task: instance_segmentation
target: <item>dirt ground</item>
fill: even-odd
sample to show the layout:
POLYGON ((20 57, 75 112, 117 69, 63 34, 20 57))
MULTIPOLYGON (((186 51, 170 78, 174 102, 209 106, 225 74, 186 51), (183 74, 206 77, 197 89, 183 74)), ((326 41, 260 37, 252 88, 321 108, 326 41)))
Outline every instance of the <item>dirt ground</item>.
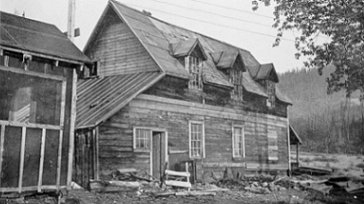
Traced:
POLYGON ((72 190, 67 197, 69 202, 73 198, 79 199, 81 204, 105 204, 128 203, 144 204, 155 203, 172 203, 177 204, 188 203, 192 204, 203 203, 214 203, 218 204, 223 203, 233 204, 244 203, 248 204, 263 203, 303 203, 324 203, 317 201, 311 201, 308 193, 291 189, 289 190, 284 190, 276 193, 262 194, 257 194, 245 191, 234 190, 225 192, 217 192, 217 194, 213 196, 172 196, 156 198, 154 195, 137 195, 134 193, 93 193, 82 190, 72 190))

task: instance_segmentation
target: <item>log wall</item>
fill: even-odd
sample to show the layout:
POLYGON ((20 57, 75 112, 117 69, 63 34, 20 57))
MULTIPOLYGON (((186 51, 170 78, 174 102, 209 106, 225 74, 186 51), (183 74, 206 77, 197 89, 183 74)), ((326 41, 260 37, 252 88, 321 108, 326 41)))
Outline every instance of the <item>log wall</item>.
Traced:
POLYGON ((243 173, 247 170, 259 171, 260 170, 288 170, 287 122, 286 118, 234 109, 172 99, 163 98, 150 95, 142 94, 132 101, 120 111, 100 126, 99 139, 99 146, 100 172, 102 177, 119 168, 137 168, 149 172, 150 165, 149 161, 150 157, 148 152, 145 153, 133 152, 133 127, 139 126, 139 127, 162 128, 167 130, 168 136, 169 168, 175 169, 181 161, 189 160, 188 152, 189 150, 189 130, 188 125, 190 120, 199 121, 203 121, 205 128, 205 145, 206 157, 197 161, 198 165, 198 179, 201 179, 203 175, 212 170, 221 174, 225 168, 230 168, 237 172, 243 173), (237 125, 244 125, 245 131, 245 139, 246 157, 241 159, 232 159, 232 124, 237 125), (268 129, 275 129, 278 133, 278 161, 272 162, 268 160, 268 140, 267 133, 268 129))

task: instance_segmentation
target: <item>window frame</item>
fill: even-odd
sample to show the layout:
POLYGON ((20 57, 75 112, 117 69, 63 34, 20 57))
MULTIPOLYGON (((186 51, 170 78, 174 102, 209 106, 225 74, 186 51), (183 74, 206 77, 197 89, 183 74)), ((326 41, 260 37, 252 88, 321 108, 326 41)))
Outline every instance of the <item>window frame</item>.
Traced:
POLYGON ((189 89, 198 90, 202 90, 203 88, 202 76, 203 64, 203 59, 200 58, 195 56, 189 55, 187 56, 185 56, 185 68, 188 72, 190 76, 189 82, 188 83, 188 87, 189 89))
POLYGON ((243 77, 243 71, 240 70, 236 68, 234 68, 229 71, 229 78, 234 87, 232 91, 231 92, 231 99, 239 101, 243 101, 244 99, 244 94, 243 77))
POLYGON ((16 68, 15 67, 0 65, 0 71, 10 72, 12 73, 19 74, 27 76, 37 77, 45 79, 52 80, 60 82, 61 90, 61 94, 60 107, 60 119, 59 124, 51 124, 33 123, 25 122, 11 121, 10 119, 6 120, 0 120, 0 124, 16 126, 30 128, 42 128, 58 130, 63 130, 64 122, 65 118, 64 118, 66 102, 66 90, 67 82, 65 77, 36 72, 28 70, 16 68))
POLYGON ((276 98, 275 100, 276 94, 276 86, 275 82, 268 80, 266 80, 266 85, 267 93, 268 97, 266 102, 267 106, 267 107, 271 108, 275 108, 276 104, 275 105, 276 101, 276 98))
POLYGON ((267 149, 268 157, 268 161, 272 161, 274 162, 279 160, 279 153, 278 136, 278 131, 276 130, 269 130, 268 128, 267 135, 268 145, 267 149), (271 153, 274 153, 274 155, 269 154, 271 153))
POLYGON ((152 129, 147 127, 133 127, 133 151, 136 152, 150 152, 151 150, 152 133, 152 129), (136 134, 138 129, 145 130, 149 133, 147 134, 149 134, 147 140, 148 138, 148 146, 147 148, 143 148, 137 147, 137 134, 136 134))
POLYGON ((245 158, 246 155, 245 154, 246 150, 245 152, 245 130, 244 125, 232 125, 232 154, 233 158, 245 158), (235 132, 235 128, 240 128, 241 130, 242 136, 241 134, 242 140, 242 155, 236 155, 235 152, 235 143, 236 137, 235 132))
POLYGON ((189 123, 189 158, 194 159, 200 159, 205 158, 205 132, 204 121, 198 121, 190 120, 189 123), (192 125, 195 124, 201 125, 202 130, 201 133, 201 137, 200 141, 201 147, 200 145, 201 152, 199 156, 194 156, 192 153, 192 125))

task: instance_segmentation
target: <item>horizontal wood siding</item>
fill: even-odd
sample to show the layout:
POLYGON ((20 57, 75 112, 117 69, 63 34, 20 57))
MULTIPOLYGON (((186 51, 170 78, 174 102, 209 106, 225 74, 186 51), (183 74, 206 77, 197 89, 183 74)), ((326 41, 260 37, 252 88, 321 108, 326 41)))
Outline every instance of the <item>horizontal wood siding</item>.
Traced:
MULTIPOLYGON (((288 169, 288 161, 286 155, 288 154, 287 145, 287 120, 284 118, 262 114, 249 112, 241 112, 226 108, 221 110, 221 107, 200 104, 170 99, 148 95, 141 95, 132 101, 124 108, 101 125, 100 130, 99 142, 100 148, 100 164, 101 172, 106 175, 119 168, 137 168, 149 172, 149 153, 141 153, 133 152, 132 146, 133 140, 133 127, 137 126, 155 128, 162 128, 168 130, 168 144, 170 168, 177 168, 180 162, 189 160, 188 155, 189 147, 188 140, 189 134, 188 126, 190 120, 199 121, 203 121, 205 128, 205 144, 206 158, 198 161, 199 165, 207 169, 216 167, 222 171, 227 167, 233 167, 243 171, 248 163, 255 164, 262 164, 254 168, 258 169, 269 164, 267 155, 268 141, 267 134, 268 128, 274 128, 279 130, 279 160, 273 165, 281 165, 283 169, 288 169), (246 151, 246 158, 242 159, 232 159, 232 125, 245 125, 246 151)), ((199 172, 200 177, 204 172, 199 172)))
POLYGON ((85 52, 91 59, 99 61, 98 74, 104 76, 108 76, 117 74, 121 74, 145 71, 153 71, 158 70, 157 65, 149 55, 142 45, 128 27, 117 16, 111 8, 106 14, 106 18, 102 24, 101 32, 97 34, 96 40, 92 42, 93 46, 88 46, 91 48, 85 52))

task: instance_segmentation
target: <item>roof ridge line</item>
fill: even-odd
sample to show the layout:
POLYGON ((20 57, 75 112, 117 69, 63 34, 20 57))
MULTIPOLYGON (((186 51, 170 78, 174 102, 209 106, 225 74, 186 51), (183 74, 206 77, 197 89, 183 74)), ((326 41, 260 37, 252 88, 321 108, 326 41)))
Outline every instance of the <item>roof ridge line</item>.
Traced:
POLYGON ((58 27, 51 23, 45 22, 38 20, 32 19, 27 17, 19 16, 15 14, 7 13, 9 12, 0 11, 0 15, 2 13, 13 16, 19 18, 23 18, 27 20, 28 20, 42 24, 46 24, 50 26, 54 27, 58 29, 58 27))
POLYGON ((152 18, 163 23, 167 24, 171 26, 177 27, 181 29, 189 31, 202 36, 219 42, 225 44, 229 46, 231 46, 239 50, 244 51, 250 53, 252 53, 251 52, 243 48, 238 47, 229 43, 223 41, 204 34, 202 34, 198 32, 182 27, 174 24, 172 24, 161 19, 157 18, 153 16, 147 16, 146 14, 139 10, 131 7, 125 4, 115 0, 110 0, 108 1, 114 2, 122 6, 126 7, 139 13, 146 16, 147 17, 152 18))

